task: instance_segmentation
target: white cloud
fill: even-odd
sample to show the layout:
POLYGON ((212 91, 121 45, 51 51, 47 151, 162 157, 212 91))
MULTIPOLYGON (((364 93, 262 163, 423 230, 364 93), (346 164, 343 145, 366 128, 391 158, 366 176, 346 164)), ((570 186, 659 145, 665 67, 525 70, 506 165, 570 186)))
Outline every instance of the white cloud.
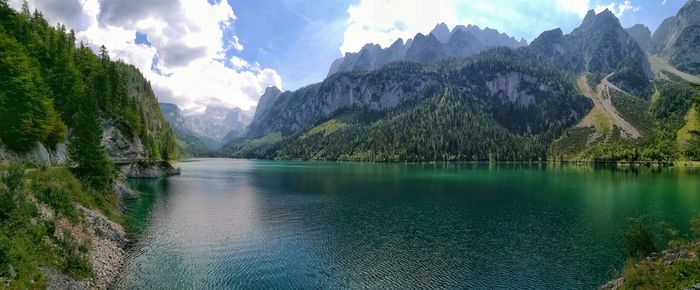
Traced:
MULTIPOLYGON (((71 9, 59 10, 49 7, 47 3, 60 2, 65 0, 32 0, 29 6, 50 9, 45 12, 50 21, 59 21, 71 24, 71 19, 79 19, 84 22, 83 27, 76 27, 78 39, 87 42, 94 48, 103 44, 109 49, 111 57, 136 65, 151 83, 161 101, 173 102, 187 109, 199 109, 208 105, 248 108, 255 105, 267 86, 282 86, 282 80, 275 70, 253 65, 238 57, 230 57, 230 53, 241 52, 244 48, 237 37, 231 33, 236 16, 228 1, 219 1, 214 5, 205 0, 143 0, 135 1, 113 0, 69 0, 80 4, 71 9), (136 31, 147 34, 151 46, 135 43, 136 31), (158 59, 157 72, 151 69, 154 59, 158 59)), ((11 0, 13 7, 20 8, 22 0, 11 0)))
POLYGON ((357 51, 366 43, 376 43, 386 47, 399 38, 411 38, 418 32, 429 32, 438 22, 444 22, 450 25, 456 24, 458 19, 455 9, 455 1, 451 0, 443 1, 401 0, 362 0, 356 5, 351 5, 348 9, 349 16, 348 25, 344 35, 344 41, 340 49, 343 53, 357 51))
POLYGON ((517 37, 535 37, 532 31, 541 31, 556 28, 562 17, 572 16, 576 18, 583 17, 589 8, 589 0, 520 0, 498 1, 456 0, 425 1, 421 0, 360 0, 357 4, 351 5, 348 9, 349 16, 347 29, 344 34, 344 41, 340 49, 342 53, 358 51, 365 43, 375 43, 384 47, 388 46, 399 38, 407 39, 414 37, 418 32, 426 34, 431 31, 437 23, 443 22, 452 27, 458 24, 470 24, 497 29, 502 32, 506 31, 517 37), (548 16, 542 18, 531 15, 544 9, 551 10, 548 16))
MULTIPOLYGON (((543 31, 561 27, 568 29, 573 29, 593 6, 592 0, 515 0, 493 1, 471 0, 438 0, 434 1, 414 0, 361 0, 348 8, 348 26, 344 34, 344 40, 340 49, 341 53, 356 52, 366 43, 376 43, 386 48, 398 38, 409 39, 420 33, 428 34, 437 23, 444 22, 451 27, 457 24, 470 24, 497 29, 517 38, 524 37, 531 40, 543 31)), ((630 11, 636 11, 640 9, 632 5, 631 0, 613 2, 609 5, 599 7, 608 8, 619 16, 630 11)))
POLYGON ((562 11, 576 13, 581 19, 585 16, 588 10, 590 10, 590 0, 557 0, 556 3, 558 8, 562 10, 562 11))
POLYGON ((595 9, 596 13, 600 13, 606 9, 614 13, 617 17, 621 17, 628 11, 636 12, 640 10, 640 8, 633 5, 630 0, 626 0, 618 4, 619 3, 613 2, 607 5, 598 5, 595 9))

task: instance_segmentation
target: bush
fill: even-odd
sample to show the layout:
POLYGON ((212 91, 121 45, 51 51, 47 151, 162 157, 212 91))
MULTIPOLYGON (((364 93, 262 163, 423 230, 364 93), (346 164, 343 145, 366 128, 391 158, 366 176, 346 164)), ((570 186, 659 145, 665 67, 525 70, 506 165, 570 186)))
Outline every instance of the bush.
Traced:
POLYGON ((0 235, 0 277, 7 275, 10 267, 10 259, 9 244, 9 240, 5 237, 2 235, 0 235))
POLYGON ((654 238, 652 233, 648 226, 647 217, 640 217, 633 219, 632 224, 627 230, 624 235, 624 240, 623 240, 625 255, 629 258, 641 259, 649 255, 657 250, 654 244, 654 238))
POLYGON ((3 181, 6 185, 11 193, 17 193, 19 189, 21 189, 22 184, 24 179, 24 175, 25 169, 23 165, 19 164, 11 164, 7 170, 7 174, 3 177, 3 181))
POLYGON ((697 214, 691 221, 691 231, 695 236, 696 238, 700 238, 700 214, 697 214))

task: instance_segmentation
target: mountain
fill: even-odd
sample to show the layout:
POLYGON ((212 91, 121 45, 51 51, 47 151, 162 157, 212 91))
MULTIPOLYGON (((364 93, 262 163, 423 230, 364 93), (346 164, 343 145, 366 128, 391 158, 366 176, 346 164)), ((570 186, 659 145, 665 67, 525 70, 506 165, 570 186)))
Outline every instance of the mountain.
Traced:
POLYGON ((559 29, 544 32, 527 47, 488 47, 508 39, 496 31, 470 26, 459 26, 446 33, 445 25, 439 25, 428 35, 419 34, 404 44, 400 39, 387 49, 369 43, 361 51, 334 62, 331 75, 322 82, 291 92, 281 92, 273 87, 267 90, 245 135, 224 146, 224 155, 251 158, 380 161, 482 160, 573 160, 603 162, 670 162, 680 159, 700 160, 700 137, 696 109, 700 92, 692 83, 700 83, 700 79, 678 71, 666 63, 661 74, 658 59, 648 56, 646 51, 654 46, 650 31, 640 24, 625 30, 612 12, 606 10, 600 13, 589 11, 579 27, 566 35, 559 29), (386 62, 389 58, 403 61, 386 62))
POLYGON ((651 87, 649 80, 653 77, 650 65, 644 51, 639 45, 622 27, 613 13, 606 9, 597 15, 592 9, 586 15, 581 25, 569 34, 563 35, 560 29, 545 32, 532 42, 529 48, 577 74, 584 73, 591 74, 591 80, 595 87, 605 76, 610 75, 610 82, 623 89, 636 95, 645 96, 650 95, 651 87))
POLYGON ((361 71, 368 71, 380 68, 389 63, 397 61, 408 61, 426 63, 457 57, 467 57, 488 49, 502 46, 506 47, 515 48, 527 45, 525 40, 518 41, 513 38, 492 29, 487 28, 482 30, 477 26, 457 26, 451 31, 446 24, 442 23, 437 25, 427 36, 420 33, 413 38, 405 42, 401 39, 396 40, 390 47, 384 48, 375 44, 367 44, 358 53, 348 53, 343 57, 334 61, 329 71, 328 76, 338 72, 361 71))
POLYGON ((188 128, 187 122, 178 106, 174 104, 166 103, 160 103, 160 107, 162 112, 173 131, 183 150, 187 153, 193 156, 202 156, 212 149, 207 143, 205 138, 200 137, 188 128))
MULTIPOLYGON (((360 73, 354 72, 336 74, 319 84, 280 94, 265 115, 256 116, 247 134, 248 139, 283 139, 278 150, 254 156, 268 158, 311 158, 334 159, 390 161, 431 159, 434 145, 455 121, 479 146, 460 141, 457 127, 449 139, 452 150, 441 155, 440 160, 466 159, 471 160, 505 160, 518 157, 537 161, 546 155, 547 143, 584 115, 591 106, 590 102, 577 92, 570 81, 573 77, 565 72, 529 58, 518 51, 502 48, 480 54, 468 59, 457 59, 436 64, 398 63, 388 65, 376 71, 360 73), (392 140, 391 151, 402 151, 394 156, 379 154, 378 150, 387 144, 376 144, 385 138, 392 140), (531 145, 512 152, 497 152, 499 144, 510 144, 515 148, 520 141, 531 145), (437 109, 445 111, 433 116, 436 120, 420 117, 425 112, 433 112, 437 109), (442 122, 445 127, 431 131, 434 122, 442 122), (354 147, 330 152, 337 145, 354 147), (426 138, 399 143, 402 138, 426 138), (409 144, 420 147, 420 151, 412 152, 409 144), (390 137, 400 131, 406 131, 405 135, 390 137), (422 136, 426 131, 436 138, 422 136), (298 152, 304 148, 315 148, 306 152, 298 152)), ((256 151, 245 147, 246 143, 228 145, 227 150, 256 151)))
POLYGON ((624 30, 641 46, 639 47, 646 51, 650 51, 652 47, 652 33, 649 28, 645 26, 640 24, 635 25, 624 30))
POLYGON ((206 108, 203 112, 184 112, 177 105, 168 103, 161 103, 160 107, 177 137, 183 144, 187 152, 196 156, 202 155, 209 151, 219 149, 222 144, 229 142, 243 134, 253 117, 252 113, 256 108, 246 111, 239 108, 229 108, 210 106, 206 108))
POLYGON ((649 52, 659 55, 670 64, 682 71, 696 75, 700 74, 700 1, 694 0, 690 0, 681 8, 677 15, 664 20, 652 36, 652 46, 649 52))

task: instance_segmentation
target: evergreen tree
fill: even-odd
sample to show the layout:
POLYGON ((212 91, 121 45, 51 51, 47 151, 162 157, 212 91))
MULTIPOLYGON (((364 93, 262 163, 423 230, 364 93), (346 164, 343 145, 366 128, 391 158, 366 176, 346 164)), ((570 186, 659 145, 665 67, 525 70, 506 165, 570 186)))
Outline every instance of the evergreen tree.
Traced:
POLYGON ((73 133, 71 141, 71 158, 76 164, 74 171, 80 177, 98 189, 106 187, 111 181, 114 175, 113 165, 108 158, 103 146, 101 145, 102 135, 101 122, 96 113, 98 110, 97 105, 94 99, 88 97, 84 97, 78 106, 78 110, 73 119, 73 133))
POLYGON ((54 110, 50 95, 50 90, 43 81, 40 74, 28 56, 24 53, 24 49, 13 40, 0 33, 0 81, 0 139, 12 150, 22 152, 30 150, 35 143, 49 141, 54 144, 58 141, 62 140, 65 133, 65 126, 60 120, 58 113, 54 110))

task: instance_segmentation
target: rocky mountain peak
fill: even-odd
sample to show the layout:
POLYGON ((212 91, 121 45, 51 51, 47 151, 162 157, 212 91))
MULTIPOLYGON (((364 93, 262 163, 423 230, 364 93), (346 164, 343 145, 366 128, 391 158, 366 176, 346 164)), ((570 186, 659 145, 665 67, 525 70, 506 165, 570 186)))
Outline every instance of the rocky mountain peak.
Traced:
POLYGON ((445 23, 441 23, 436 25, 436 27, 429 33, 435 36, 437 40, 444 43, 448 41, 450 37, 451 32, 447 25, 445 23))
POLYGON ((389 63, 397 61, 432 62, 454 57, 467 57, 491 48, 502 47, 516 48, 528 45, 525 39, 519 41, 497 30, 489 28, 482 29, 474 25, 459 25, 450 30, 446 23, 440 23, 428 34, 419 33, 413 38, 407 40, 397 39, 391 46, 384 48, 376 44, 367 44, 357 53, 346 53, 345 56, 334 61, 329 70, 328 76, 338 72, 355 71, 370 71, 380 68, 389 63), (457 32, 461 33, 454 41, 450 41, 457 32))
POLYGON ((606 9, 598 14, 596 14, 594 10, 590 10, 587 14, 582 23, 578 28, 574 30, 574 33, 596 32, 600 32, 604 30, 614 29, 623 30, 618 18, 610 11, 611 10, 606 9))
POLYGON ((651 49, 652 41, 652 34, 649 28, 641 24, 637 24, 629 28, 625 29, 628 34, 639 44, 641 48, 647 51, 651 49))

